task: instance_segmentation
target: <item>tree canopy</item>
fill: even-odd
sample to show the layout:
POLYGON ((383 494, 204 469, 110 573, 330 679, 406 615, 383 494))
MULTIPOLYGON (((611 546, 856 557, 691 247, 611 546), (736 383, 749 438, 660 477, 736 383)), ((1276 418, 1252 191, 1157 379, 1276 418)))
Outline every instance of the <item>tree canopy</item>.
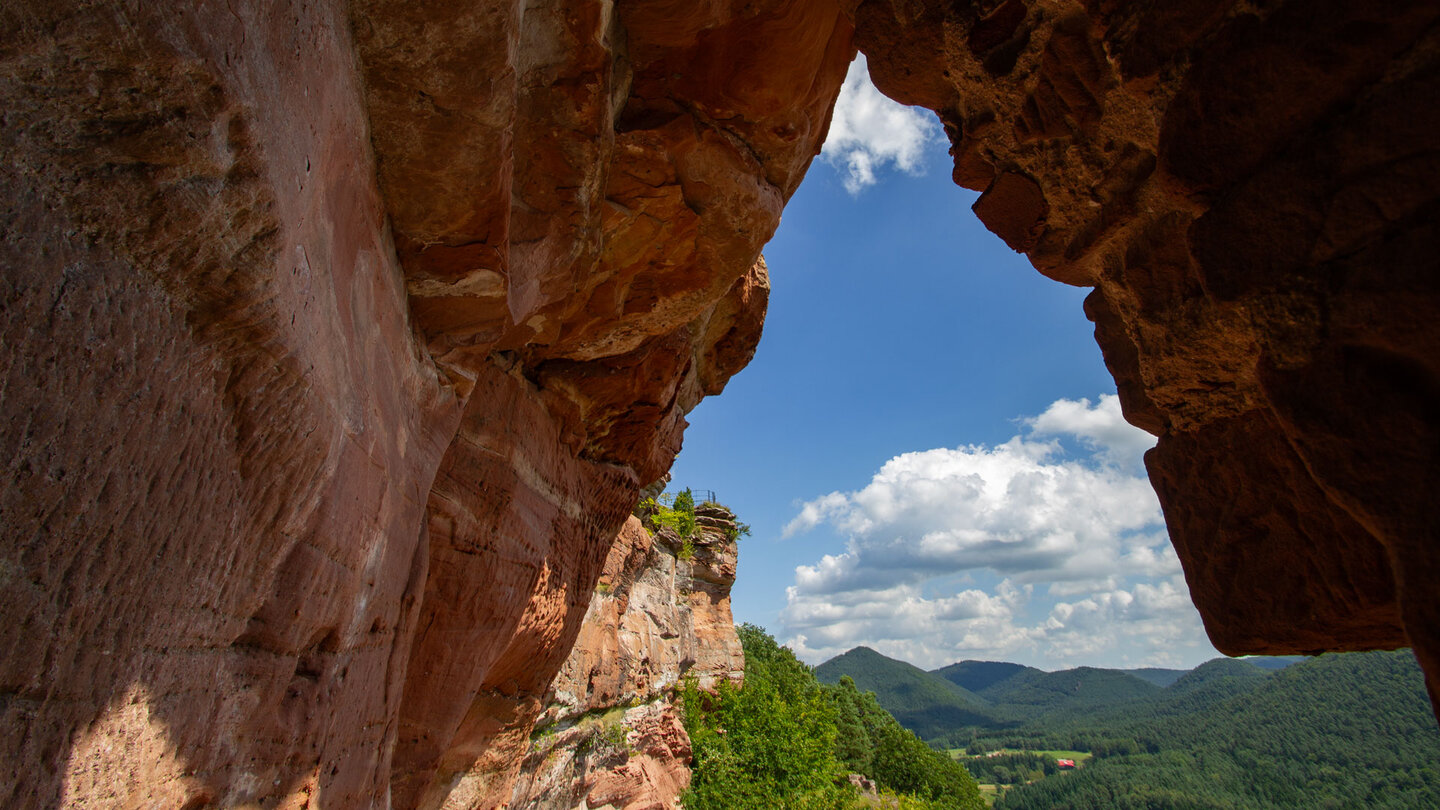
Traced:
POLYGON ((900 806, 917 810, 981 810, 984 806, 976 784, 964 768, 947 755, 929 747, 881 708, 872 693, 861 693, 849 678, 834 686, 821 684, 807 666, 760 628, 749 624, 737 628, 746 658, 745 682, 740 689, 723 682, 712 695, 689 683, 683 694, 687 727, 693 748, 692 783, 683 800, 689 810, 743 808, 848 808, 858 806, 859 797, 846 778, 851 772, 864 775, 895 796, 900 806))

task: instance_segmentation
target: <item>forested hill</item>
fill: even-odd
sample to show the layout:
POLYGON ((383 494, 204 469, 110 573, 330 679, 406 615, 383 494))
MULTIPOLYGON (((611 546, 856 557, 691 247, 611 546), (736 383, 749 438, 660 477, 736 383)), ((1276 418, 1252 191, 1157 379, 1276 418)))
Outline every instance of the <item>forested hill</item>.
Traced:
POLYGON ((1161 687, 1169 686, 1185 674, 1186 670, 1180 670, 1160 668, 1141 668, 1139 669, 1123 670, 1133 675, 1161 687))
MULTIPOLYGON (((1081 669, 1052 673, 997 662, 963 662, 925 675, 966 689, 982 707, 983 721, 944 728, 913 704, 890 704, 900 692, 876 690, 879 702, 903 721, 916 722, 931 742, 971 750, 1077 751, 1094 755, 1074 771, 1042 777, 1036 772, 1002 786, 996 807, 1005 810, 1136 808, 1259 808, 1440 808, 1440 734, 1425 691, 1422 673, 1409 651, 1325 655, 1311 659, 1212 660, 1160 686, 1167 672, 1150 679, 1133 672, 1081 669)), ((879 655, 868 650, 863 659, 871 679, 888 670, 879 655)), ((968 761, 978 775, 993 761, 983 758, 968 761)), ((826 664, 816 670, 836 679, 842 673, 826 664)))
POLYGON ((989 686, 977 693, 994 707, 998 715, 1028 721, 1060 711, 1068 713, 1081 713, 1121 705, 1127 705, 1150 698, 1162 692, 1162 688, 1127 672, 1110 669, 1081 667, 1049 673, 1031 669, 989 686))
POLYGON ((975 692, 1018 678, 1028 678, 1045 674, 1042 670, 1023 665, 1006 662, 980 661, 967 660, 950 665, 932 672, 965 689, 975 692))
POLYGON ((1014 724, 994 716, 983 699, 961 686, 905 662, 889 658, 866 647, 858 647, 815 668, 814 677, 822 683, 837 684, 847 675, 859 690, 874 692, 878 702, 905 727, 924 739, 936 738, 957 727, 999 728, 1014 724))
POLYGON ((1409 808, 1431 810, 1440 806, 1440 735, 1424 689, 1421 673, 1410 652, 1331 654, 1258 678, 1246 678, 1249 688, 1217 690, 1218 685, 1236 686, 1236 673, 1215 673, 1176 698, 1191 702, 1187 711, 1162 711, 1177 704, 1158 704, 1159 711, 1137 711, 1102 728, 1084 729, 1072 722, 1069 734, 1109 735, 1110 739, 1133 740, 1136 752, 1096 760, 1087 768, 1010 791, 997 807, 1013 810, 1066 807, 1076 810, 1140 807, 1247 808, 1409 808))
POLYGON ((1052 672, 1006 662, 966 661, 928 672, 865 647, 858 647, 815 668, 816 678, 825 683, 838 683, 841 677, 849 675, 860 689, 875 692, 878 701, 902 723, 924 739, 944 741, 952 739, 957 729, 1011 730, 1042 717, 1081 716, 1156 696, 1165 691, 1152 680, 1127 671, 1086 667, 1052 672))

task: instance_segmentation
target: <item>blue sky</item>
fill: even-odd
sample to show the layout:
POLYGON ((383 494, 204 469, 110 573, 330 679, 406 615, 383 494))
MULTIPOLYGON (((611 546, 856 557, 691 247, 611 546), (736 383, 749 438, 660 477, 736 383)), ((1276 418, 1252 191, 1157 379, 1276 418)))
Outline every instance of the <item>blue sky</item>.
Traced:
POLYGON ((773 286, 765 329, 755 360, 719 395, 696 407, 673 473, 674 486, 714 490, 754 531, 742 544, 733 601, 736 621, 761 624, 813 665, 861 643, 928 669, 964 659, 1009 660, 1051 669, 1069 666, 1193 666, 1215 655, 1190 604, 1139 458, 1153 440, 1120 421, 1113 386, 1080 305, 1087 291, 1047 280, 982 226, 969 209, 977 195, 952 185, 947 145, 933 116, 888 103, 873 90, 857 61, 838 106, 828 145, 786 210, 777 235, 765 250, 773 286))

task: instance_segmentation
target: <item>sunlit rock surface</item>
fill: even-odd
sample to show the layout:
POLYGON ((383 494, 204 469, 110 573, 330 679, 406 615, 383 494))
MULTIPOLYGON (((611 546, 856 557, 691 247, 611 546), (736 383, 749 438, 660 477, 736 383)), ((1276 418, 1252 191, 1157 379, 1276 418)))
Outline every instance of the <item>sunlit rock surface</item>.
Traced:
POLYGON ((739 682, 743 673, 743 654, 731 617, 729 592, 734 580, 737 547, 732 514, 722 508, 701 507, 697 536, 688 543, 664 528, 653 538, 635 519, 629 520, 612 547, 575 646, 550 689, 546 705, 531 734, 533 744, 520 769, 510 808, 629 807, 674 807, 689 778, 689 740, 672 697, 686 679, 694 679, 703 688, 712 688, 721 679, 739 682))
POLYGON ((679 446, 686 412, 746 363, 757 343, 769 281, 758 255, 817 148, 855 43, 885 93, 938 110, 955 144, 955 180, 983 193, 975 213, 1052 278, 1096 287, 1086 306, 1130 420, 1162 437, 1148 460, 1195 597, 1217 646, 1229 652, 1283 652, 1414 645, 1432 680, 1440 677, 1436 493, 1440 488, 1440 341, 1436 283, 1440 47, 1434 2, 898 2, 341 2, 11 0, 0 7, 0 532, 0 756, 5 806, 435 807, 498 795, 589 608, 602 564, 642 485, 661 477, 679 446))
POLYGON ((649 6, 594 2, 513 4, 13 2, 0 6, 0 316, 3 401, 0 578, 4 657, 0 670, 0 803, 8 807, 236 806, 349 808, 440 806, 486 762, 510 757, 577 634, 609 547, 644 485, 669 468, 690 409, 747 362, 759 337, 769 282, 759 253, 818 146, 852 51, 850 25, 830 3, 720 5, 683 19, 649 6))

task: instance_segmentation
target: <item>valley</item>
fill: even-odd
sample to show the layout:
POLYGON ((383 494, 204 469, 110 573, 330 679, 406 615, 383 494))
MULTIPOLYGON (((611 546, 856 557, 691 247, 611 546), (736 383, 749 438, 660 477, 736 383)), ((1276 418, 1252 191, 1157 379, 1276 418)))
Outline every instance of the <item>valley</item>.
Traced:
POLYGON ((1051 808, 1307 808, 1314 807, 1427 808, 1440 806, 1440 736, 1435 729, 1420 669, 1409 651, 1333 654, 1309 658, 1215 659, 1189 671, 1079 668, 1050 673, 1010 663, 965 661, 930 672, 858 647, 815 668, 816 678, 832 684, 846 676, 931 745, 946 748, 974 775, 988 801, 1005 810, 1051 808), (1076 761, 1073 770, 1057 765, 1060 759, 1076 761))

